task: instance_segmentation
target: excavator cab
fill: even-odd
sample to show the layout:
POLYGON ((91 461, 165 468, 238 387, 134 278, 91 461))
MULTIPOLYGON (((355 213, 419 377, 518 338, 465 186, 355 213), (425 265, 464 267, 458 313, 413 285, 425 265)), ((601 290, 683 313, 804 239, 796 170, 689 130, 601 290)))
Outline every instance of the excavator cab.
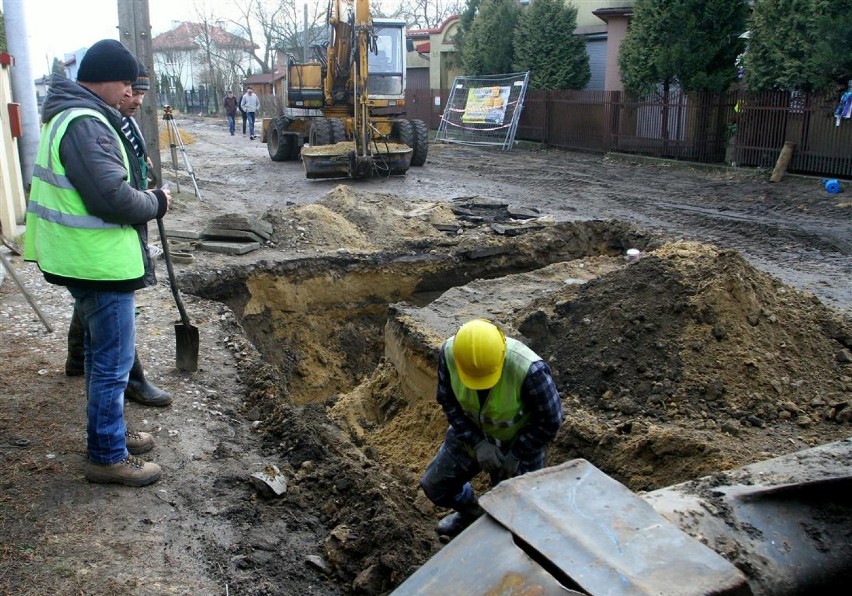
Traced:
POLYGON ((375 107, 391 107, 399 105, 405 96, 405 48, 404 23, 400 21, 384 21, 374 20, 375 39, 374 44, 375 52, 368 52, 368 86, 370 103, 375 107))

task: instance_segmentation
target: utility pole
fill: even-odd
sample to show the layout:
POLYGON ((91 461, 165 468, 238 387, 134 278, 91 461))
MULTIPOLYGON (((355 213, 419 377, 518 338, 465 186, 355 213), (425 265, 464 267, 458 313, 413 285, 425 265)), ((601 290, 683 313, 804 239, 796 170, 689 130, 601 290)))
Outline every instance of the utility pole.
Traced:
MULTIPOLYGON (((4 0, 3 11, 8 50, 15 60, 15 65, 10 71, 12 92, 15 102, 20 103, 22 129, 23 135, 19 141, 19 152, 23 185, 27 190, 30 186, 40 137, 40 124, 27 38, 28 33, 24 10, 23 2, 4 0)), ((1 107, 6 111, 6 106, 1 107)))
POLYGON ((158 77, 153 67, 153 51, 148 0, 117 0, 119 23, 119 39, 146 67, 149 73, 151 86, 136 118, 138 121, 147 145, 149 155, 153 164, 153 169, 158 181, 162 181, 157 110, 158 104, 158 77))
POLYGON ((303 6, 303 25, 304 29, 303 34, 303 53, 302 62, 307 64, 309 57, 309 42, 308 19, 308 6, 306 1, 303 6))

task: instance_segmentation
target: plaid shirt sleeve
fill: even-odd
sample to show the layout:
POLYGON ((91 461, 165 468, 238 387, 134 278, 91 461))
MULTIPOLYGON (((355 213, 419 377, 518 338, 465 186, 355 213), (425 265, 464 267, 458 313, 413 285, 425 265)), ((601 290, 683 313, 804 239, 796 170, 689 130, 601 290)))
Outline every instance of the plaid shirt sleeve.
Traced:
POLYGON ((441 406, 450 424, 453 428, 459 440, 472 447, 484 439, 484 435, 465 414, 459 403, 451 386, 450 376, 442 345, 439 356, 437 394, 436 399, 441 406))
POLYGON ((531 415, 530 421, 519 433, 512 449, 519 458, 523 460, 536 453, 555 438, 564 418, 559 392, 554 383, 550 369, 546 362, 540 360, 532 364, 522 385, 521 396, 525 408, 531 415))

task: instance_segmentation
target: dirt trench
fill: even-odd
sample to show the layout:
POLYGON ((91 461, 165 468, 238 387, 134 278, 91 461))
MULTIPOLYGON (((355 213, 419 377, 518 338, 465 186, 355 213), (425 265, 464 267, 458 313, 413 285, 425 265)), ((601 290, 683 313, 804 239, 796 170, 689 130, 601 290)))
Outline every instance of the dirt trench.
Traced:
POLYGON ((189 149, 205 196, 177 195, 169 228, 200 226, 217 213, 249 213, 273 225, 274 236, 259 253, 233 257, 196 252, 196 264, 178 267, 190 314, 203 332, 201 370, 192 376, 175 372, 169 344, 175 312, 165 283, 139 294, 139 350, 151 379, 177 393, 174 405, 160 412, 128 404, 128 419, 158 437, 152 458, 164 465, 165 477, 149 491, 93 486, 82 481, 82 385, 63 376, 63 330, 71 303, 63 290, 47 285, 31 267, 15 263, 58 331, 48 335, 15 289, 4 283, 0 297, 5 316, 0 323, 4 372, 0 381, 0 502, 3 514, 2 593, 173 594, 385 594, 443 546, 432 530, 440 515, 417 488, 417 478, 437 447, 447 424, 433 399, 436 350, 461 321, 472 316, 490 316, 549 360, 562 393, 567 422, 548 454, 548 464, 583 456, 634 490, 651 489, 851 435, 850 325, 843 278, 850 261, 842 243, 807 244, 822 221, 826 230, 840 230, 845 207, 828 204, 802 181, 769 188, 745 175, 681 172, 564 153, 524 152, 514 156, 439 147, 422 170, 412 170, 406 178, 355 185, 304 184, 298 164, 269 164, 264 147, 229 138, 222 125, 203 120, 190 123, 200 141, 189 149), (264 464, 277 464, 288 480, 288 491, 278 499, 258 493, 247 476, 264 464), (696 242, 706 229, 743 252, 696 242), (752 231, 771 229, 786 245, 772 250, 752 231), (800 213, 812 234, 779 225, 778 212, 789 227, 800 213), (694 218, 725 201, 725 217, 694 218), (643 258, 627 264, 624 250, 640 247, 643 258), (817 290, 835 310, 804 290, 817 290), (629 207, 629 217, 612 218, 629 207))

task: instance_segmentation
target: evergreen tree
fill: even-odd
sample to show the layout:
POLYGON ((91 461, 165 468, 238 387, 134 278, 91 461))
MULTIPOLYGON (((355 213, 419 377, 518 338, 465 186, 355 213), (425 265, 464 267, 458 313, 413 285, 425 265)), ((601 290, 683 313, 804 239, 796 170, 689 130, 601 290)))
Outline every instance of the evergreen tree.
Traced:
POLYGON ((817 23, 816 43, 812 55, 813 88, 820 90, 829 90, 836 85, 845 87, 852 78, 852 0, 818 0, 816 3, 817 23))
POLYGON ((584 40, 573 33, 576 28, 577 7, 570 5, 566 5, 563 0, 535 0, 528 9, 521 12, 514 38, 514 69, 518 71, 531 70, 530 84, 533 89, 582 89, 589 81, 591 74, 584 40))
POLYGON ((53 60, 51 68, 51 74, 59 75, 63 77, 67 77, 67 72, 63 61, 55 57, 53 60))
POLYGON ((7 46, 5 30, 5 22, 2 10, 0 10, 0 51, 4 52, 7 51, 7 46))
POLYGON ((751 21, 751 35, 745 57, 746 80, 748 87, 753 90, 778 89, 813 91, 827 89, 852 77, 852 0, 759 0, 754 6, 751 21))
POLYGON ((469 76, 505 73, 511 72, 513 64, 513 34, 518 18, 518 10, 514 0, 483 0, 469 30, 465 33, 461 59, 465 74, 469 76))
POLYGON ((807 89, 809 85, 806 81, 808 56, 814 44, 815 27, 813 21, 812 0, 760 0, 755 3, 752 14, 749 44, 745 59, 746 83, 751 90, 762 90, 774 88, 791 89, 807 89))
POLYGON ((746 28, 747 8, 744 0, 635 0, 633 21, 619 52, 619 63, 623 83, 627 90, 641 94, 659 91, 662 104, 661 139, 669 140, 669 108, 671 92, 677 87, 686 92, 701 91, 724 91, 737 77, 736 59, 744 44, 740 37, 746 28))
POLYGON ((460 15, 460 21, 458 30, 454 39, 454 43, 456 48, 456 53, 461 54, 463 50, 466 32, 470 29, 482 0, 467 0, 466 6, 460 15))
POLYGON ((743 0, 636 0, 634 4, 634 17, 627 36, 621 47, 619 57, 622 80, 627 90, 639 93, 647 93, 661 86, 665 88, 677 85, 686 91, 720 91, 726 89, 736 78, 736 57, 742 50, 744 43, 739 37, 746 29, 747 7, 743 0))

